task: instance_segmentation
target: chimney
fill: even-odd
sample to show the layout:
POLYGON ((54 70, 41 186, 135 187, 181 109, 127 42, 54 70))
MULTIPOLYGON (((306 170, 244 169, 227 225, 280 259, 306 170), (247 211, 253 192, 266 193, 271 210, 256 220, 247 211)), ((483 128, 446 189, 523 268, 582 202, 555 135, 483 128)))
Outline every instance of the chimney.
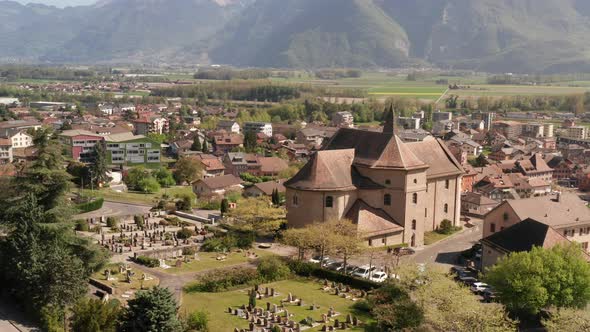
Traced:
POLYGON ((384 124, 383 133, 390 134, 394 134, 395 130, 395 113, 393 107, 393 105, 391 105, 389 110, 384 114, 384 124))

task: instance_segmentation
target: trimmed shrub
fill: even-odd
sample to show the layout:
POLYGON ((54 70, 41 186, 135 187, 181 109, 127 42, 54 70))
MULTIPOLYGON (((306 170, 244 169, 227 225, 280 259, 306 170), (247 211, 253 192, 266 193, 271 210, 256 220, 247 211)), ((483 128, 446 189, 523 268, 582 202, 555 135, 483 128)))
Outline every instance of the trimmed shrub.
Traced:
POLYGON ((143 216, 139 215, 135 215, 134 218, 134 222, 139 228, 143 228, 144 226, 145 221, 143 216))
POLYGON ((181 230, 178 230, 176 235, 178 239, 188 239, 194 235, 194 231, 191 230, 186 228, 182 228, 181 230))
POLYGON ((118 226, 118 222, 117 218, 113 217, 107 217, 106 223, 108 228, 116 228, 118 226))
POLYGON ((75 207, 82 213, 85 213, 95 211, 103 207, 104 200, 103 198, 99 198, 89 202, 80 204, 75 207))
POLYGON ((77 231, 88 232, 90 231, 90 227, 86 220, 79 219, 74 221, 75 223, 75 230, 77 231))
POLYGON ((446 219, 442 221, 437 231, 438 233, 442 234, 449 235, 461 229, 460 227, 455 227, 450 220, 446 219))
POLYGON ((186 322, 188 329, 196 331, 205 332, 209 331, 208 325, 209 321, 209 317, 207 313, 203 311, 197 311, 192 313, 187 317, 186 322))
POLYGON ((159 267, 159 261, 158 259, 145 256, 139 256, 134 259, 134 261, 137 263, 141 265, 143 265, 147 267, 154 268, 159 267))
POLYGON ((260 283, 259 276, 256 270, 249 268, 237 268, 229 270, 223 270, 213 271, 201 277, 199 281, 185 287, 185 291, 189 293, 194 292, 220 292, 228 290, 235 287, 251 286, 257 283, 260 283))
POLYGON ((193 247, 186 247, 182 249, 182 254, 186 256, 191 256, 198 252, 197 248, 193 247))
POLYGON ((284 261, 277 257, 271 256, 262 259, 257 267, 257 271, 261 279, 262 279, 266 282, 272 282, 287 279, 291 274, 291 270, 284 261))

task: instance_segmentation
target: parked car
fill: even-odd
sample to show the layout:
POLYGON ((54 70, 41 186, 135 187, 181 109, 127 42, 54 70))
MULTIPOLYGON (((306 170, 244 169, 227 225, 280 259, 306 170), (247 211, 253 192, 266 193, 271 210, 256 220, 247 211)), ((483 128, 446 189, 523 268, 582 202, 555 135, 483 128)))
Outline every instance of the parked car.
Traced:
POLYGON ((369 277, 371 274, 376 268, 374 267, 370 267, 367 265, 359 267, 358 267, 353 274, 353 276, 361 278, 369 278, 369 277))
POLYGON ((354 265, 348 265, 346 268, 346 273, 347 275, 351 275, 351 276, 355 273, 358 268, 358 266, 354 265))
POLYGON ((407 247, 403 247, 399 248, 395 248, 394 250, 394 254, 401 256, 411 255, 415 253, 415 250, 411 248, 407 247))
POLYGON ((488 284, 481 282, 476 282, 472 284, 470 288, 473 293, 479 294, 483 292, 485 290, 490 289, 490 287, 488 284))
POLYGON ((343 262, 333 262, 331 263, 326 265, 326 268, 333 271, 340 271, 342 270, 344 266, 343 262))
POLYGON ((484 299, 484 302, 489 303, 498 301, 497 300, 497 294, 493 289, 489 288, 482 292, 482 295, 484 299))
POLYGON ((475 278, 470 276, 465 276, 463 277, 459 277, 458 280, 459 281, 468 286, 470 286, 479 281, 475 278))
POLYGON ((373 272, 370 278, 368 279, 374 282, 381 283, 387 280, 388 276, 385 272, 381 271, 375 271, 377 272, 373 272))
MULTIPOLYGON (((314 256, 308 260, 310 261, 308 262, 319 264, 320 262, 321 256, 317 255, 318 256, 314 256)), ((324 256, 323 259, 324 264, 325 262, 325 261, 329 260, 329 258, 328 256, 324 256)))

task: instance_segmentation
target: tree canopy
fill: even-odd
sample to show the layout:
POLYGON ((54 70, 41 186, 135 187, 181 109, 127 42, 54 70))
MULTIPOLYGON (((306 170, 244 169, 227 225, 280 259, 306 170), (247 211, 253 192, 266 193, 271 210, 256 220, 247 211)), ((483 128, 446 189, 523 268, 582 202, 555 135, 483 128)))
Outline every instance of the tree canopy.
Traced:
POLYGON ((574 308, 584 308, 590 300, 590 267, 577 243, 569 245, 559 245, 549 249, 535 247, 529 252, 521 252, 513 253, 502 259, 486 273, 486 281, 498 291, 501 302, 505 304, 508 309, 515 313, 532 314, 537 314, 543 309, 552 306, 559 308, 569 307, 574 308))

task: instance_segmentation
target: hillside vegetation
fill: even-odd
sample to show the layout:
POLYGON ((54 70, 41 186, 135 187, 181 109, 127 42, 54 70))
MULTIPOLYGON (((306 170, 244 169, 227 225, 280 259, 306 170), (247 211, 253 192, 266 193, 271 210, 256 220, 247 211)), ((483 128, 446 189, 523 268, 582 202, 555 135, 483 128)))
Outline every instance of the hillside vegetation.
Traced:
POLYGON ((396 67, 430 63, 448 68, 467 69, 495 72, 512 72, 545 73, 590 71, 590 2, 585 0, 268 0, 107 0, 92 6, 71 7, 63 9, 40 5, 22 5, 16 2, 0 1, 0 61, 22 61, 134 63, 217 63, 241 66, 314 68, 337 67, 396 67))

